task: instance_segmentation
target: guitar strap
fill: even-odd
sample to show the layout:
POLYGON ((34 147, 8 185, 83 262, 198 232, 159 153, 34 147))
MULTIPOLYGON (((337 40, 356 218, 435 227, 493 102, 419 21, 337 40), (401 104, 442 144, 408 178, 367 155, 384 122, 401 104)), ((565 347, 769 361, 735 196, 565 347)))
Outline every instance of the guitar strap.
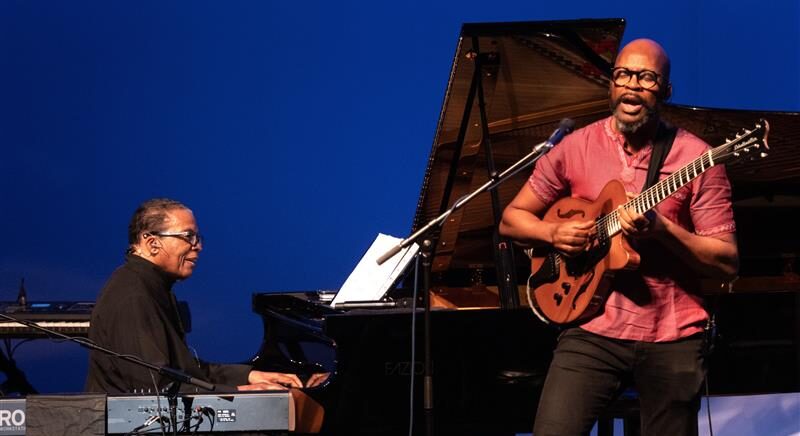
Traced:
POLYGON ((663 121, 659 124, 653 144, 653 149, 649 164, 647 177, 642 190, 643 191, 655 184, 658 180, 658 175, 671 148, 677 133, 678 129, 663 121))
MULTIPOLYGON (((671 148, 677 133, 677 128, 662 120, 659 125, 653 144, 653 150, 649 164, 647 177, 642 192, 654 184, 658 181, 658 175, 671 148)), ((712 301, 708 301, 705 305, 709 315, 704 331, 703 355, 706 359, 713 351, 717 332, 715 318, 719 303, 719 294, 712 301)), ((708 388, 708 380, 705 378, 706 388, 708 388)))

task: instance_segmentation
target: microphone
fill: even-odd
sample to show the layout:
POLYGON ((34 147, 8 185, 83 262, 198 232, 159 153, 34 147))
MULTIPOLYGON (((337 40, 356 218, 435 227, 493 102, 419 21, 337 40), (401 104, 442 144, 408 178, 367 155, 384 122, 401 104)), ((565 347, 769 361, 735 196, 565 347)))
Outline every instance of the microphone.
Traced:
POLYGON ((558 127, 547 140, 537 145, 533 149, 533 154, 536 155, 547 152, 562 140, 564 136, 572 132, 575 126, 575 122, 572 119, 564 118, 560 122, 558 127))
POLYGON ((575 123, 572 119, 568 118, 563 118, 560 122, 558 127, 553 133, 546 141, 551 146, 558 144, 563 138, 574 130, 575 123))

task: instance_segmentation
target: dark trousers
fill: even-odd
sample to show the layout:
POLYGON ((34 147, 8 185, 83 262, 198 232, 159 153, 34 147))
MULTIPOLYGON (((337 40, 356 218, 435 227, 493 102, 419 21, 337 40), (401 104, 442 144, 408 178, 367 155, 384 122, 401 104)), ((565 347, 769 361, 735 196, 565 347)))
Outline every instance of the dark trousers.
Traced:
POLYGON ((562 333, 559 339, 543 390, 534 424, 533 436, 557 436, 588 435, 598 417, 620 392, 633 382, 638 390, 641 410, 642 436, 661 435, 677 436, 684 435, 698 435, 697 416, 700 404, 700 390, 705 376, 703 335, 698 335, 677 341, 664 343, 650 343, 606 338, 578 328, 571 328, 562 333))

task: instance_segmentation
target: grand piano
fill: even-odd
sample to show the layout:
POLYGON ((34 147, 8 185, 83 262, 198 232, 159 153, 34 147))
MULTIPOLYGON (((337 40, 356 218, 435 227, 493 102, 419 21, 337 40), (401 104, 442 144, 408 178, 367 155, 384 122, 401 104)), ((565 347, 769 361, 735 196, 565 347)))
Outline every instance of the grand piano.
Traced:
MULTIPOLYGON (((607 89, 610 69, 619 48, 625 24, 621 19, 464 24, 458 41, 440 115, 411 231, 418 229, 450 207, 458 199, 519 159, 551 134, 562 118, 569 117, 580 127, 608 115, 607 89)), ((511 434, 531 431, 539 394, 558 332, 556 328, 543 324, 531 312, 523 295, 529 264, 522 252, 495 233, 501 211, 526 181, 529 169, 454 213, 428 237, 434 242, 430 279, 434 414, 433 426, 439 434, 511 434)), ((766 159, 727 167, 732 180, 741 256, 741 278, 732 285, 708 281, 704 289, 718 321, 718 334, 709 374, 710 394, 737 394, 800 391, 800 317, 800 276, 796 273, 800 164, 800 120, 797 113, 765 112, 711 109, 669 104, 664 117, 716 145, 764 117, 770 122, 770 154, 766 159)), ((308 392, 326 407, 323 434, 408 434, 411 400, 414 404, 414 434, 424 434, 421 387, 422 359, 422 317, 413 331, 410 299, 414 274, 407 274, 377 307, 340 309, 328 306, 330 296, 317 292, 259 293, 253 295, 253 310, 264 319, 264 342, 252 362, 259 369, 294 371, 306 375, 324 370, 333 374, 327 383, 308 392)))

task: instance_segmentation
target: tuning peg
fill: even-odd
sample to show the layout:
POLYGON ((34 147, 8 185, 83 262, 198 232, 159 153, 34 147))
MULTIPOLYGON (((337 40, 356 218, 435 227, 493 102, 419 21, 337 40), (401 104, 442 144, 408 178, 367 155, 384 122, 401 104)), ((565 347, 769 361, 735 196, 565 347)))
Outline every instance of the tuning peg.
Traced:
POLYGON ((768 155, 768 153, 762 152, 760 154, 761 159, 762 158, 767 157, 768 155))
POLYGON ((740 153, 738 152, 733 152, 733 155, 736 157, 740 157, 740 153))

